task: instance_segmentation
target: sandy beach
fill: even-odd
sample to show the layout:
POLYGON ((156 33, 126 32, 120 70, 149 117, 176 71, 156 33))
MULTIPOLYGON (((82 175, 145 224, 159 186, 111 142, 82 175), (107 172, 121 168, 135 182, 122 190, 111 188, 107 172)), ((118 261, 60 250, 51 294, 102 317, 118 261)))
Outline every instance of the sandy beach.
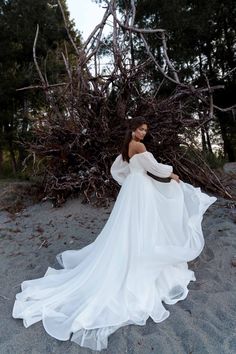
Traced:
MULTIPOLYGON (((204 216, 203 227, 206 243, 204 250, 199 258, 190 264, 190 268, 195 271, 197 280, 189 284, 189 293, 187 299, 172 306, 164 305, 170 312, 170 317, 160 324, 156 324, 149 318, 145 326, 130 325, 122 328, 109 337, 108 349, 100 352, 106 354, 218 354, 230 354, 236 353, 236 283, 235 279, 236 269, 232 264, 232 259, 236 254, 236 231, 235 202, 219 198, 217 202, 210 207, 204 216)), ((65 342, 59 341, 49 336, 44 330, 41 321, 26 329, 23 325, 22 320, 14 320, 11 315, 15 294, 20 291, 20 283, 25 280, 42 277, 49 266, 60 268, 55 259, 56 254, 67 249, 79 249, 92 242, 96 237, 108 218, 112 205, 107 208, 98 208, 81 203, 80 199, 70 199, 61 208, 53 208, 50 202, 42 202, 28 206, 15 214, 11 214, 6 211, 0 211, 0 254, 1 280, 0 301, 1 325, 0 354, 43 354, 47 353, 64 354, 92 354, 97 352, 83 348, 70 341, 65 342)))

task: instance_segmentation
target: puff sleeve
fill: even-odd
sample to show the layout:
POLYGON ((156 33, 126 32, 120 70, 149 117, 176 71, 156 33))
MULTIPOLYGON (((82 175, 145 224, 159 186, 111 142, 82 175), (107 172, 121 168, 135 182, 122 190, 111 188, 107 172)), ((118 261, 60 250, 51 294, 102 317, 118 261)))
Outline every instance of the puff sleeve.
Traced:
POLYGON ((121 154, 117 156, 110 169, 111 174, 114 180, 115 179, 118 183, 118 184, 122 185, 122 184, 127 176, 129 175, 130 171, 129 167, 129 163, 123 160, 122 156, 121 154))
POLYGON ((144 169, 152 174, 157 176, 163 178, 169 177, 170 175, 173 171, 173 167, 169 165, 160 163, 154 158, 153 154, 147 151, 144 152, 139 154, 138 158, 140 164, 144 169))

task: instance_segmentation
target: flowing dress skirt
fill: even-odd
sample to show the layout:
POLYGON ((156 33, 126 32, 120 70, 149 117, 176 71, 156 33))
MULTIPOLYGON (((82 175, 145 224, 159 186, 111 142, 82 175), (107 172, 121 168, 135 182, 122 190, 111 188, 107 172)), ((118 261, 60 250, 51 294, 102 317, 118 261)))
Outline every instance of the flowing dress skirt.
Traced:
POLYGON ((194 272, 188 269, 187 262, 192 260, 198 256, 202 250, 204 245, 201 223, 204 212, 217 199, 204 194, 201 190, 181 181, 179 184, 173 180, 169 183, 161 183, 152 179, 140 171, 130 173, 124 182, 109 218, 103 229, 94 242, 79 250, 69 250, 57 255, 57 259, 63 268, 59 270, 49 267, 42 278, 24 281, 21 285, 21 292, 16 295, 13 311, 13 317, 23 319, 23 325, 27 327, 41 320, 48 334, 59 340, 65 341, 70 339, 82 346, 97 350, 101 350, 107 347, 109 335, 122 326, 130 324, 144 325, 149 316, 156 322, 161 322, 169 316, 169 312, 165 308, 163 303, 173 304, 187 296, 188 290, 187 286, 190 281, 195 279, 194 272))

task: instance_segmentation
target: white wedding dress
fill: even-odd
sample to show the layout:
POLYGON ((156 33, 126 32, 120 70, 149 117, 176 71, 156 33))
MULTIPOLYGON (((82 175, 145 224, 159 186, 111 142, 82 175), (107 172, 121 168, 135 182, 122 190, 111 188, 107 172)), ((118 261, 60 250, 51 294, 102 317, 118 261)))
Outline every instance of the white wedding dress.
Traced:
POLYGON ((187 285, 191 280, 195 280, 194 272, 188 269, 187 262, 197 257, 203 249, 204 243, 201 225, 202 217, 206 209, 217 199, 207 195, 191 185, 183 182, 178 183, 172 179, 170 183, 162 183, 148 176, 147 171, 161 177, 168 177, 172 171, 172 167, 157 162, 151 153, 147 151, 133 156, 128 163, 123 161, 120 154, 111 167, 112 176, 122 185, 113 209, 104 227, 93 243, 79 250, 68 250, 56 256, 63 269, 57 270, 49 267, 42 278, 24 281, 21 285, 22 291, 17 294, 13 309, 13 317, 23 319, 23 325, 27 327, 41 320, 45 329, 49 335, 63 341, 70 339, 82 346, 97 350, 101 350, 107 347, 109 335, 122 326, 130 324, 144 325, 149 316, 156 322, 164 321, 169 315, 162 303, 173 304, 185 298, 188 292, 187 285))

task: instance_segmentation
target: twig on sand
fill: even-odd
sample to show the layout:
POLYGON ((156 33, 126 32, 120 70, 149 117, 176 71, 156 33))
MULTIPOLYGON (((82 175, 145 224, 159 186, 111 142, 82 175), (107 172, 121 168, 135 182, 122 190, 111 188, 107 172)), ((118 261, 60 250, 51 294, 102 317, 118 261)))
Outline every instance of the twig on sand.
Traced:
POLYGON ((13 289, 17 287, 21 286, 21 284, 15 284, 17 285, 13 286, 13 289))
POLYGON ((46 247, 47 249, 48 245, 48 241, 45 239, 41 244, 39 248, 40 249, 42 247, 46 247))
POLYGON ((5 300, 9 300, 9 298, 3 295, 0 295, 0 298, 3 298, 5 300))

